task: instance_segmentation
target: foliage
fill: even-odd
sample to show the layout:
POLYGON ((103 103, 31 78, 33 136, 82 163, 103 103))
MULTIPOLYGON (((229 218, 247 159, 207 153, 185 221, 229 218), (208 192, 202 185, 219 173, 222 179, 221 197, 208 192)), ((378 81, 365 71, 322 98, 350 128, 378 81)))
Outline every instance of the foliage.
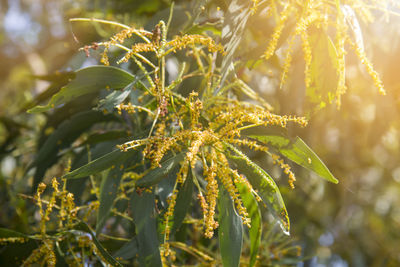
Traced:
POLYGON ((6 252, 24 247, 29 248, 17 261, 25 265, 34 263, 91 265, 99 262, 116 266, 132 263, 147 266, 182 264, 221 264, 225 266, 239 266, 249 258, 248 266, 261 265, 264 259, 270 264, 291 264, 300 260, 298 246, 288 245, 281 236, 269 242, 277 242, 278 251, 270 246, 271 255, 266 255, 259 249, 269 243, 261 242, 264 212, 265 206, 286 235, 290 232, 289 216, 279 186, 264 166, 252 159, 253 152, 262 153, 288 177, 289 188, 294 188, 295 172, 281 157, 288 159, 333 183, 339 182, 301 137, 291 137, 288 131, 297 131, 308 124, 307 117, 275 114, 270 104, 253 89, 239 73, 241 68, 253 66, 256 73, 261 61, 274 59, 283 50, 282 72, 278 78, 281 88, 288 77, 294 49, 301 50, 304 55, 305 102, 302 113, 308 116, 334 100, 339 108, 345 89, 345 44, 351 46, 381 93, 385 93, 381 81, 366 56, 354 11, 359 12, 365 20, 370 19, 370 5, 381 8, 375 1, 364 5, 356 1, 341 5, 339 1, 326 3, 307 1, 301 6, 295 1, 263 1, 241 2, 233 0, 220 8, 211 2, 201 8, 195 6, 196 13, 186 24, 174 25, 174 19, 186 13, 178 7, 170 6, 169 16, 157 20, 144 29, 102 19, 73 18, 71 24, 93 23, 99 32, 101 24, 123 29, 106 41, 96 41, 81 48, 86 55, 96 57, 106 66, 93 66, 39 78, 52 80, 52 85, 28 105, 28 112, 40 118, 42 111, 47 113, 35 158, 26 169, 33 175, 32 186, 35 196, 21 195, 34 200, 40 219, 28 235, 1 228, 1 241, 5 243, 1 255, 9 262, 6 252), (252 21, 264 16, 275 21, 268 45, 245 33, 252 21), (215 22, 198 22, 206 13, 219 15, 215 22), (250 43, 257 46, 255 53, 246 55, 247 49, 237 49, 250 43), (60 177, 51 179, 52 192, 45 197, 45 189, 51 175, 60 177), (350 35, 346 25, 353 27, 350 35), (214 253, 217 245, 220 253, 214 253), (261 46, 263 53, 256 52, 261 46))

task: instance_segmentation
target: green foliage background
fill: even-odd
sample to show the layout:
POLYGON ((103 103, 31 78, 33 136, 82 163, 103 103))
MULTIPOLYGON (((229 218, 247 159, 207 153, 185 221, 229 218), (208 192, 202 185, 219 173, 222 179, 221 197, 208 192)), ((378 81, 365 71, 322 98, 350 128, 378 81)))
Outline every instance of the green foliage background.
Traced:
MULTIPOLYGON (((304 67, 302 54, 294 54, 286 85, 279 90, 279 74, 282 69, 282 60, 276 55, 266 62, 257 60, 265 50, 274 27, 273 20, 263 21, 258 16, 250 17, 242 37, 239 50, 233 54, 228 53, 226 57, 237 62, 238 75, 274 107, 277 114, 309 115, 309 125, 305 128, 289 128, 289 136, 300 136, 319 156, 340 181, 337 185, 327 183, 308 171, 294 164, 290 165, 297 175, 296 190, 289 190, 285 175, 260 152, 249 152, 252 159, 275 178, 285 201, 291 220, 291 239, 284 238, 273 220, 264 212, 264 232, 261 242, 260 257, 270 260, 268 264, 295 264, 302 261, 305 266, 315 266, 319 263, 328 266, 397 266, 400 261, 398 250, 400 243, 399 229, 400 225, 399 87, 396 65, 400 54, 398 34, 398 15, 375 11, 376 20, 369 24, 360 22, 368 56, 383 79, 388 96, 379 96, 370 78, 352 51, 347 54, 347 78, 348 92, 342 96, 342 106, 339 111, 334 104, 310 113, 304 85, 304 67), (285 248, 296 250, 296 246, 301 247, 301 256, 285 252, 285 248)), ((54 165, 61 157, 49 157, 43 162, 36 153, 45 144, 47 135, 59 127, 65 143, 57 144, 57 149, 67 149, 74 138, 74 129, 78 132, 102 121, 113 121, 113 116, 102 116, 91 110, 93 95, 89 95, 49 115, 26 114, 26 110, 51 96, 40 94, 50 85, 50 93, 56 93, 74 74, 66 72, 97 63, 100 57, 97 51, 91 51, 91 57, 86 58, 84 51, 76 52, 82 46, 107 39, 116 32, 116 28, 90 23, 71 24, 68 19, 74 17, 92 17, 108 19, 131 25, 146 25, 144 29, 151 30, 159 20, 168 18, 170 3, 166 1, 37 1, 1 1, 0 18, 5 26, 0 33, 0 53, 2 61, 0 88, 0 227, 31 235, 38 220, 37 207, 22 195, 32 195, 32 185, 44 175, 47 184, 54 175, 63 174, 66 162, 54 165), (51 167, 45 174, 27 170, 35 159, 44 168, 51 167), (79 118, 70 116, 79 111, 87 111, 79 118), (24 27, 11 28, 17 22, 24 27), (36 80, 34 75, 48 75, 36 80)), ((225 12, 230 2, 218 1, 211 3, 177 1, 175 14, 171 26, 172 32, 187 21, 185 10, 194 20, 196 12, 208 12, 218 6, 225 12)), ((17 247, 0 246, 0 263, 9 264, 22 251, 28 251, 34 247, 36 241, 30 241, 17 247)), ((220 29, 217 19, 212 16, 202 21, 193 20, 198 24, 190 30, 194 33, 206 30, 218 36, 220 29)), ((218 257, 216 241, 200 241, 212 257, 218 257)), ((102 138, 119 139, 121 133, 112 132, 109 137, 93 136, 87 142, 95 145, 102 138)), ((115 252, 122 244, 101 238, 102 245, 115 252)), ((239 27, 243 17, 231 15, 232 23, 239 27)), ((120 143, 111 141, 104 145, 109 149, 120 143)), ((83 223, 80 230, 95 235, 83 223)), ((243 254, 248 258, 250 248, 245 246, 243 254)), ((192 240, 203 238, 193 233, 192 240)), ((93 159, 100 156, 91 151, 93 159)), ((78 182, 69 186, 79 188, 78 182)), ((82 162, 88 161, 82 155, 82 162)), ((79 162, 73 169, 83 164, 79 162)), ((75 198, 79 205, 80 197, 75 198)))

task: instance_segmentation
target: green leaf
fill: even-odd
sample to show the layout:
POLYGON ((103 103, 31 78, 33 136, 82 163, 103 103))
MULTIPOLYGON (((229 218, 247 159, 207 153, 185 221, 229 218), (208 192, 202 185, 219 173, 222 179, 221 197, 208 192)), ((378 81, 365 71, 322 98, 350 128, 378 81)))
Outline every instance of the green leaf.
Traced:
POLYGON ((237 182, 236 186, 240 194, 243 204, 247 211, 251 220, 251 227, 249 228, 250 246, 250 260, 249 265, 250 267, 254 266, 257 258, 258 252, 260 246, 262 233, 262 226, 261 213, 257 202, 250 190, 246 185, 237 182))
POLYGON ((32 251, 38 247, 38 243, 37 240, 32 239, 28 236, 22 233, 7 229, 3 228, 0 228, 0 238, 24 238, 26 242, 2 242, 0 245, 0 266, 20 266, 23 261, 32 253, 32 251))
POLYGON ((227 191, 221 186, 219 192, 218 206, 219 212, 219 228, 218 233, 220 250, 223 266, 228 267, 232 267, 239 266, 243 240, 243 226, 241 217, 237 215, 232 201, 227 191))
POLYGON ((313 28, 310 32, 310 45, 312 48, 312 59, 310 67, 311 81, 311 85, 306 89, 306 94, 311 104, 319 104, 320 108, 324 107, 327 103, 331 103, 335 96, 338 78, 338 61, 336 49, 332 41, 326 33, 319 29, 313 28))
MULTIPOLYGON (((252 12, 249 3, 243 1, 237 0, 232 0, 229 4, 228 10, 225 14, 224 23, 221 34, 222 40, 226 54, 222 59, 221 68, 221 89, 223 86, 225 81, 231 74, 233 70, 233 61, 237 47, 238 47, 245 31, 246 25, 249 18, 252 12)), ((214 94, 218 93, 217 89, 214 94)))
POLYGON ((312 149, 307 146, 301 138, 297 137, 292 141, 288 138, 282 136, 270 135, 256 136, 258 135, 252 135, 248 137, 250 137, 258 140, 264 143, 269 144, 279 151, 279 153, 296 163, 305 168, 314 172, 323 178, 330 182, 337 184, 338 180, 336 179, 325 165, 319 158, 312 149))
POLYGON ((161 261, 159 248, 159 244, 155 214, 155 198, 153 193, 143 192, 139 196, 135 191, 131 197, 131 207, 136 230, 137 238, 139 249, 139 260, 140 266, 153 267, 157 267, 161 266, 161 261))
POLYGON ((237 166, 240 172, 246 176, 252 186, 257 192, 258 194, 269 209, 272 215, 277 219, 280 224, 281 228, 285 234, 289 235, 290 227, 290 223, 288 214, 282 197, 279 189, 270 175, 240 151, 231 145, 227 144, 230 149, 234 151, 237 156, 233 155, 227 155, 237 166))
POLYGON ((0 238, 7 238, 11 237, 24 238, 28 238, 30 237, 22 233, 8 229, 4 228, 0 228, 0 238))
POLYGON ((99 110, 107 110, 108 112, 112 112, 116 106, 123 102, 129 95, 134 84, 134 82, 133 82, 129 84, 123 89, 118 91, 114 91, 108 95, 103 99, 99 101, 99 104, 97 108, 99 110))
POLYGON ((32 100, 26 103, 21 110, 25 112, 27 110, 35 106, 51 97, 53 95, 57 93, 61 88, 67 84, 73 79, 77 76, 76 75, 75 72, 71 71, 69 72, 56 72, 52 74, 40 76, 33 76, 36 78, 44 80, 51 82, 51 83, 47 89, 38 95, 32 100))
POLYGON ((180 189, 177 196, 175 210, 174 208, 173 223, 171 229, 171 233, 175 233, 179 228, 181 226, 184 219, 186 215, 189 210, 192 198, 193 190, 193 180, 192 173, 189 169, 189 172, 184 184, 183 185, 180 189))
POLYGON ((70 147, 73 142, 83 133, 92 127, 94 124, 114 120, 117 118, 112 115, 105 115, 101 112, 90 110, 88 111, 82 112, 75 115, 70 119, 65 121, 49 136, 41 147, 34 162, 32 163, 30 167, 36 166, 37 168, 34 178, 34 188, 39 183, 43 175, 48 168, 58 161, 58 152, 65 148, 70 147))
POLYGON ((130 150, 126 152, 122 152, 121 150, 117 149, 95 160, 94 160, 87 164, 64 175, 64 178, 68 179, 72 179, 79 178, 91 175, 100 172, 109 168, 113 166, 116 168, 120 168, 120 164, 126 160, 130 157, 133 156, 136 151, 130 150))
POLYGON ((139 250, 139 245, 136 237, 134 237, 128 242, 122 246, 119 250, 114 253, 114 257, 117 258, 123 258, 124 260, 128 260, 134 258, 138 252, 139 250))
POLYGON ((46 106, 37 106, 27 111, 30 113, 34 113, 43 112, 83 95, 87 94, 107 88, 120 89, 126 86, 134 80, 134 76, 131 74, 119 68, 108 66, 93 66, 81 69, 76 72, 76 78, 54 95, 46 106))
POLYGON ((152 185, 156 184, 166 177, 168 177, 168 175, 174 168, 174 167, 182 161, 185 155, 184 153, 180 153, 160 163, 161 167, 150 170, 143 178, 139 179, 136 183, 137 186, 144 187, 152 186, 152 185))
MULTIPOLYGON (((71 172, 78 168, 87 164, 88 164, 88 158, 93 161, 108 153, 114 149, 117 144, 121 143, 121 139, 115 139, 111 141, 99 143, 92 146, 89 151, 86 149, 82 149, 74 158, 71 165, 71 172)), ((87 181, 89 177, 85 176, 87 177, 83 177, 75 179, 67 179, 67 190, 74 194, 75 202, 78 205, 82 205, 84 202, 83 194, 86 188, 83 186, 87 181)))
POLYGON ((117 194, 121 179, 124 172, 123 168, 117 167, 111 169, 108 174, 106 178, 102 180, 100 188, 100 203, 97 215, 96 233, 100 233, 100 232, 104 225, 108 217, 112 207, 117 194))
POLYGON ((91 235, 92 241, 95 245, 98 251, 105 260, 112 266, 122 266, 117 260, 108 253, 98 240, 93 232, 87 224, 83 222, 79 222, 73 229, 83 231, 91 235))
POLYGON ((185 33, 190 34, 203 34, 206 32, 210 32, 214 34, 215 35, 220 36, 221 34, 220 25, 217 25, 220 23, 215 23, 207 22, 200 25, 201 24, 195 24, 185 33))
POLYGON ((88 136, 85 142, 82 143, 82 146, 87 144, 91 146, 101 143, 109 141, 114 141, 120 139, 129 137, 128 136, 128 132, 125 130, 109 130, 109 131, 102 133, 95 133, 88 136))

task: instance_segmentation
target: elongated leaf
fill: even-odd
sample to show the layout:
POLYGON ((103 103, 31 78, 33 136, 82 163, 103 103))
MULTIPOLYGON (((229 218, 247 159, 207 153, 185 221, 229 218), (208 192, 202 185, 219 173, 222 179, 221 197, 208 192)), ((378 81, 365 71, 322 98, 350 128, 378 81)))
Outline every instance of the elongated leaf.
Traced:
POLYGON ((117 195, 118 190, 121 179, 124 172, 123 168, 115 167, 110 170, 106 178, 102 180, 100 188, 100 204, 97 215, 96 233, 99 234, 104 225, 113 205, 113 203, 117 195))
POLYGON ((56 94, 52 97, 48 104, 44 106, 37 106, 27 111, 31 113, 43 112, 83 95, 107 88, 120 89, 126 86, 134 80, 134 76, 131 74, 119 68, 108 66, 92 66, 87 68, 81 69, 76 72, 76 77, 74 80, 64 87, 56 94))
POLYGON ((281 136, 272 135, 268 135, 260 136, 253 135, 249 137, 259 140, 264 143, 269 144, 275 148, 284 156, 303 167, 314 172, 323 178, 330 182, 337 184, 338 180, 336 179, 325 165, 319 158, 312 149, 307 146, 302 139, 298 137, 293 141, 288 138, 281 136))
POLYGON ((108 95, 103 99, 99 101, 99 104, 97 108, 99 110, 107 110, 108 112, 112 112, 115 107, 116 106, 123 102, 129 95, 134 84, 134 82, 133 82, 129 84, 122 90, 116 91, 114 91, 108 95))
MULTIPOLYGON (((88 164, 88 159, 89 153, 91 161, 95 160, 103 156, 113 150, 117 144, 121 143, 121 139, 117 139, 111 140, 113 141, 104 142, 96 144, 92 147, 90 147, 90 152, 86 149, 84 149, 77 154, 72 162, 71 167, 71 171, 88 164)), ((85 185, 89 177, 88 176, 75 179, 67 179, 67 190, 74 194, 74 200, 77 205, 82 205, 83 200, 82 196, 85 190, 85 185)))
POLYGON ((156 168, 152 170, 143 177, 136 182, 136 185, 142 187, 146 187, 151 186, 158 183, 159 182, 163 179, 167 177, 169 173, 173 170, 176 165, 180 163, 183 159, 185 154, 184 153, 180 153, 175 156, 168 159, 162 162, 160 168, 156 168))
POLYGON ((0 245, 0 266, 19 266, 32 252, 32 251, 38 247, 38 243, 37 241, 22 233, 7 229, 3 228, 0 228, 0 238, 24 238, 26 242, 18 242, 20 241, 12 242, 5 242, 3 241, 0 245))
POLYGON ((159 242, 158 237, 156 220, 154 212, 155 208, 155 198, 153 193, 143 192, 139 196, 136 192, 131 195, 131 207, 136 230, 137 238, 139 249, 139 260, 140 266, 157 267, 161 266, 161 261, 159 247, 159 242))
POLYGON ((117 118, 112 115, 105 115, 101 112, 91 110, 83 112, 77 114, 70 119, 65 121, 49 136, 41 147, 35 160, 30 167, 37 166, 37 169, 34 176, 34 188, 39 183, 47 169, 57 162, 59 151, 70 146, 80 135, 92 127, 94 124, 114 120, 117 118))
POLYGON ((171 233, 175 233, 179 228, 181 226, 184 219, 186 215, 189 210, 192 198, 193 190, 193 178, 191 172, 190 170, 188 176, 185 181, 177 196, 175 210, 174 208, 173 223, 171 229, 171 233))
POLYGON ((8 229, 4 228, 0 228, 0 238, 7 238, 11 237, 22 238, 28 238, 30 237, 22 233, 8 229))
POLYGON ((220 191, 218 203, 219 215, 219 228, 218 233, 220 250, 223 266, 228 267, 232 267, 239 266, 243 240, 243 228, 242 219, 237 215, 232 201, 227 191, 221 186, 220 191))
POLYGON ((290 223, 288 214, 282 197, 278 187, 268 173, 263 170, 263 169, 253 162, 245 155, 240 151, 232 146, 229 145, 228 147, 235 152, 236 155, 228 155, 231 160, 236 164, 240 172, 245 175, 253 187, 257 192, 263 201, 267 206, 272 214, 278 221, 282 229, 285 234, 289 235, 290 227, 290 223))
POLYGON ((85 142, 82 143, 82 145, 84 145, 88 144, 92 146, 97 144, 99 143, 116 140, 128 137, 128 132, 124 130, 110 130, 104 133, 95 133, 91 135, 88 136, 85 142))
POLYGON ((114 253, 114 257, 117 258, 123 258, 124 260, 128 260, 134 258, 138 252, 139 250, 139 245, 136 237, 134 237, 128 242, 122 246, 119 250, 114 253))
POLYGON ((104 259, 112 266, 122 266, 115 258, 108 253, 98 240, 93 232, 87 224, 83 222, 79 222, 74 228, 74 229, 86 232, 87 233, 91 235, 92 241, 95 245, 98 251, 101 255, 103 259, 104 259))
POLYGON ((41 76, 33 76, 36 78, 44 80, 51 82, 51 83, 47 89, 38 95, 31 101, 25 104, 21 110, 25 112, 27 110, 45 101, 58 92, 61 88, 67 84, 73 79, 74 79, 76 75, 75 72, 71 71, 72 72, 57 72, 52 74, 41 76))
POLYGON ((130 157, 134 155, 135 151, 131 150, 126 152, 122 152, 121 150, 117 149, 83 166, 64 175, 64 178, 70 179, 79 178, 91 175, 100 172, 109 168, 113 166, 116 168, 120 168, 120 164, 130 157))
MULTIPOLYGON (((222 76, 221 81, 221 87, 223 87, 225 81, 229 76, 233 70, 233 59, 237 48, 242 38, 248 19, 251 14, 251 5, 245 1, 234 0, 230 1, 228 9, 225 15, 223 28, 221 33, 222 41, 224 49, 227 53, 223 58, 221 66, 221 72, 222 76)), ((215 94, 217 94, 219 90, 215 90, 215 94)))
POLYGON ((69 120, 64 121, 47 139, 40 149, 36 158, 35 162, 40 162, 44 161, 49 157, 54 157, 58 150, 62 149, 70 145, 74 141, 85 131, 90 128, 93 124, 101 122, 108 121, 115 119, 115 117, 111 115, 105 115, 100 112, 91 110, 89 111, 82 112, 74 116, 69 120))
POLYGON ((320 108, 324 107, 327 103, 331 103, 335 96, 338 78, 338 59, 336 49, 332 41, 327 34, 321 30, 313 28, 313 30, 310 35, 310 44, 312 48, 312 59, 310 68, 311 80, 311 86, 306 89, 306 94, 311 104, 318 104, 320 108))
POLYGON ((262 228, 261 213, 257 201, 253 195, 250 191, 248 187, 243 184, 237 183, 236 186, 240 194, 243 204, 247 211, 251 220, 251 227, 249 228, 250 246, 250 260, 249 265, 250 267, 254 266, 257 258, 258 252, 260 246, 262 233, 262 228))

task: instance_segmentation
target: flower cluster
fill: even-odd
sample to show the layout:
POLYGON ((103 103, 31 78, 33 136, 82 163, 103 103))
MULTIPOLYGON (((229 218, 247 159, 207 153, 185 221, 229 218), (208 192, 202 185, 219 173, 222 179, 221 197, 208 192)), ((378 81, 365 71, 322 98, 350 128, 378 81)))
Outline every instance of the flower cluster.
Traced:
MULTIPOLYGON (((162 260, 173 255, 170 249, 171 220, 173 216, 179 193, 190 173, 197 188, 198 201, 202 211, 202 226, 205 238, 212 238, 218 226, 217 215, 217 203, 222 189, 227 192, 244 224, 251 228, 251 221, 238 188, 243 186, 254 196, 257 201, 261 199, 248 180, 233 167, 227 156, 228 146, 245 146, 251 149, 261 151, 271 155, 267 146, 242 136, 242 130, 259 126, 279 126, 285 128, 290 122, 305 127, 308 121, 302 117, 277 115, 271 112, 269 104, 240 79, 236 78, 233 83, 221 88, 218 94, 213 94, 220 85, 221 73, 213 67, 216 52, 224 54, 223 47, 208 37, 200 35, 189 35, 177 36, 167 41, 166 25, 161 21, 151 33, 128 29, 116 35, 108 42, 102 43, 106 47, 114 45, 126 51, 121 61, 128 61, 132 59, 132 63, 136 64, 145 76, 148 87, 139 98, 146 99, 148 104, 141 106, 126 101, 116 106, 117 113, 121 115, 124 111, 127 115, 139 117, 138 111, 145 112, 149 115, 144 122, 148 127, 149 131, 146 138, 133 140, 117 146, 121 151, 125 151, 142 147, 142 156, 151 164, 151 168, 162 168, 163 160, 179 154, 183 156, 173 189, 168 198, 168 206, 162 214, 164 222, 164 241, 161 250, 162 260), (188 49, 199 69, 190 73, 185 73, 190 69, 183 66, 177 78, 169 84, 166 83, 166 57, 181 49, 188 49), (205 88, 200 88, 184 97, 177 89, 183 80, 195 76, 200 76, 204 81, 205 88), (144 42, 133 44, 129 49, 121 44, 132 34, 141 35, 144 42), (258 103, 241 101, 228 95, 235 91, 239 91, 258 103), (142 52, 151 52, 155 54, 155 64, 146 58, 142 52), (203 182, 198 181, 200 175, 203 182)), ((127 176, 121 191, 129 191, 139 175, 131 178, 127 176)), ((294 181, 294 175, 284 163, 278 162, 289 176, 290 181, 294 181)), ((288 18, 290 11, 289 7, 285 11, 281 27, 288 18)), ((276 48, 276 43, 270 45, 268 54, 273 53, 276 48)), ((281 29, 276 29, 275 41, 278 41, 281 29)), ((132 190, 140 191, 147 189, 137 188, 132 190)))
POLYGON ((281 159, 279 155, 275 154, 272 153, 271 156, 275 165, 276 163, 282 170, 283 168, 284 173, 287 174, 289 179, 288 182, 291 188, 294 189, 294 183, 296 180, 294 173, 292 172, 290 167, 288 164, 284 163, 283 159, 281 159))
MULTIPOLYGON (((337 70, 336 101, 338 109, 341 104, 341 97, 347 90, 345 82, 345 60, 346 52, 345 47, 346 43, 350 44, 358 56, 360 60, 366 67, 367 71, 372 78, 380 94, 385 94, 382 82, 360 46, 360 41, 356 40, 356 45, 353 44, 352 38, 347 23, 354 27, 355 15, 349 15, 355 12, 366 22, 371 22, 373 18, 370 8, 364 4, 360 4, 359 1, 349 1, 345 4, 341 5, 339 1, 330 3, 326 3, 319 1, 307 0, 300 5, 295 1, 273 1, 269 14, 280 14, 276 18, 276 24, 264 54, 264 57, 267 61, 273 55, 277 49, 277 45, 285 28, 291 27, 291 18, 295 18, 295 25, 292 29, 288 29, 290 33, 287 39, 287 47, 285 53, 280 87, 282 87, 286 80, 291 63, 294 43, 298 35, 301 41, 305 64, 305 84, 308 89, 312 84, 312 75, 310 67, 313 60, 313 52, 314 48, 310 36, 313 32, 312 28, 317 28, 323 30, 329 36, 331 31, 329 26, 333 26, 336 30, 334 41, 336 52, 336 59, 335 66, 337 70), (346 12, 350 10, 353 12, 346 12)), ((384 3, 389 1, 367 1, 372 2, 370 7, 380 10, 386 10, 384 3)), ((359 28, 352 31, 360 31, 359 28)))
MULTIPOLYGON (((32 198, 35 202, 39 209, 40 219, 39 228, 39 234, 34 235, 23 238, 0 240, 6 242, 27 242, 29 237, 31 239, 41 240, 37 248, 32 251, 29 257, 24 260, 21 266, 31 266, 40 263, 49 266, 56 266, 56 261, 55 248, 61 242, 68 242, 70 256, 75 248, 82 253, 85 249, 88 253, 87 255, 94 255, 96 248, 89 236, 75 236, 70 234, 70 232, 78 221, 77 212, 83 208, 87 208, 87 211, 83 214, 86 219, 92 211, 98 209, 98 202, 94 202, 86 207, 76 207, 74 201, 74 195, 66 190, 66 182, 64 179, 62 189, 60 189, 60 185, 56 178, 53 178, 51 182, 52 194, 48 197, 44 197, 47 186, 45 183, 40 183, 34 197, 22 195, 23 197, 32 198), (50 221, 50 217, 57 217, 59 222, 55 224, 50 221), (51 232, 55 229, 48 229, 56 227, 60 233, 54 236, 51 232)), ((75 257, 65 257, 66 262, 73 265, 83 265, 85 259, 85 255, 79 258, 75 257)))

